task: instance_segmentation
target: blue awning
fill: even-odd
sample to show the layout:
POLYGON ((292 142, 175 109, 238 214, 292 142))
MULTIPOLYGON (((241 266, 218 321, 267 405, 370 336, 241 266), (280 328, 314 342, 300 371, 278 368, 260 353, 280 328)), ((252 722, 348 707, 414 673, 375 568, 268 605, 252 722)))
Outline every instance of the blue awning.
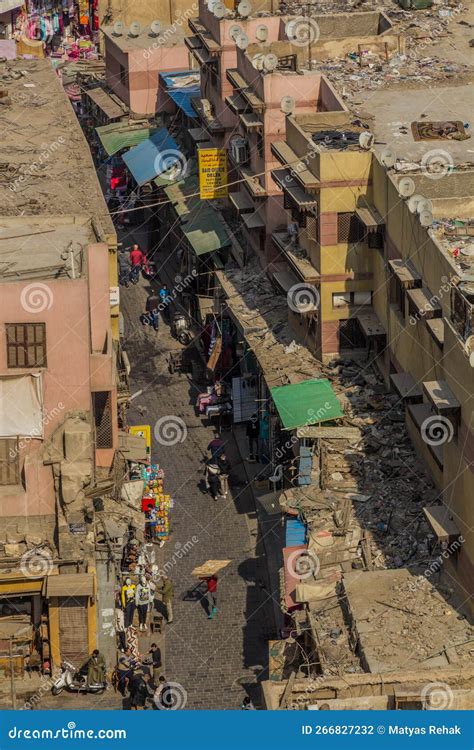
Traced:
POLYGON ((191 103, 192 98, 199 98, 200 94, 200 89, 199 74, 193 70, 168 74, 160 74, 165 86, 167 94, 184 113, 189 117, 196 119, 197 115, 191 103))
POLYGON ((175 141, 170 135, 166 128, 161 128, 147 139, 124 154, 122 158, 139 186, 146 184, 164 172, 168 170, 176 163, 184 160, 184 157, 175 141))

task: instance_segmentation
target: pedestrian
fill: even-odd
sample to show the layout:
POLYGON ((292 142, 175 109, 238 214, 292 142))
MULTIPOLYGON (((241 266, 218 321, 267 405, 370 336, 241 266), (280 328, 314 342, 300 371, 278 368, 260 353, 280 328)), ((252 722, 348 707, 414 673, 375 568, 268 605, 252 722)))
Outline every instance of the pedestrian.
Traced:
POLYGON ((136 586, 132 582, 131 578, 127 577, 121 591, 121 601, 124 613, 124 626, 126 630, 131 624, 132 626, 135 609, 135 590, 136 586))
POLYGON ((148 695, 148 687, 142 670, 136 670, 129 682, 129 687, 131 702, 131 706, 132 710, 144 710, 146 707, 146 702, 148 695))
POLYGON ((162 311, 164 320, 169 322, 170 316, 170 306, 172 299, 170 295, 169 290, 166 283, 164 283, 161 288, 159 292, 160 300, 160 308, 162 311))
POLYGON ((115 630, 119 640, 119 645, 120 651, 125 652, 126 650, 126 637, 125 632, 124 611, 119 600, 117 600, 115 604, 115 630))
POLYGON ((130 265, 131 263, 130 280, 131 282, 136 283, 139 277, 140 271, 146 259, 145 256, 139 248, 138 244, 134 244, 130 253, 130 265))
POLYGON ((208 605, 208 619, 212 619, 217 612, 217 595, 218 579, 216 575, 212 575, 204 578, 203 580, 206 582, 206 588, 207 586, 206 594, 208 605))
POLYGON ((151 654, 152 662, 152 677, 155 688, 158 687, 159 679, 161 675, 162 669, 162 662, 161 651, 156 643, 152 643, 150 647, 149 653, 151 654))
POLYGON ((216 461, 212 460, 209 460, 206 465, 205 474, 206 483, 206 487, 212 498, 217 501, 218 497, 221 493, 221 487, 219 473, 219 468, 216 461))
POLYGON ((153 601, 153 597, 151 588, 145 576, 143 574, 140 578, 135 590, 135 604, 138 610, 139 628, 140 631, 145 631, 147 628, 147 616, 150 605, 153 601))
POLYGON ((214 434, 214 438, 210 442, 208 446, 207 445, 207 449, 211 454, 211 459, 215 460, 224 452, 225 446, 225 442, 220 438, 218 430, 214 434))
POLYGON ((258 448, 259 426, 258 415, 255 413, 247 423, 246 430, 246 434, 248 441, 249 453, 248 462, 254 462, 258 460, 258 448))
POLYGON ((245 696, 241 705, 241 710, 256 710, 254 705, 249 696, 245 696))
POLYGON ((130 263, 130 259, 125 252, 119 252, 118 256, 119 278, 119 285, 124 286, 128 289, 130 277, 130 271, 131 267, 130 263))
POLYGON ((152 292, 148 297, 146 303, 146 313, 150 324, 156 332, 159 328, 159 307, 160 301, 159 297, 156 293, 152 292))
POLYGON ((219 471, 219 479, 221 487, 221 497, 226 498, 228 494, 228 489, 230 469, 230 464, 226 455, 223 451, 217 459, 217 463, 219 471))
POLYGON ((167 623, 169 624, 173 622, 173 600, 174 594, 173 585, 169 577, 165 575, 162 575, 162 584, 157 587, 157 591, 162 594, 162 600, 166 608, 166 615, 167 623))
POLYGON ((126 691, 127 686, 133 675, 133 670, 136 662, 133 658, 132 653, 130 648, 127 648, 119 657, 117 665, 118 687, 119 692, 124 696, 126 691))

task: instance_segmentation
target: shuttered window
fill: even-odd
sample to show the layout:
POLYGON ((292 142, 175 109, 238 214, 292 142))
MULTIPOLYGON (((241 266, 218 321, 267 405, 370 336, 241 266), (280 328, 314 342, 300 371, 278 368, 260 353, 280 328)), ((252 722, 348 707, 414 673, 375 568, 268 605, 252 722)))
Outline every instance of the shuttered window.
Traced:
POLYGON ((77 666, 88 656, 88 635, 87 612, 87 597, 74 597, 72 586, 71 598, 60 598, 59 617, 60 643, 60 650, 62 659, 69 660, 77 666))
POLYGON ((364 236, 364 232, 363 227, 358 218, 354 213, 338 213, 338 220, 337 228, 338 232, 338 243, 355 243, 363 240, 364 236))
POLYGON ((17 438, 0 439, 0 486, 16 485, 20 484, 19 450, 17 438))
POLYGON ((96 448, 101 449, 113 448, 112 414, 111 403, 111 391, 105 391, 103 392, 96 392, 92 394, 93 400, 93 405, 94 419, 96 438, 96 448))
POLYGON ((47 362, 46 351, 46 327, 44 323, 29 323, 25 324, 13 323, 6 323, 6 329, 7 351, 7 364, 9 368, 46 367, 47 362))

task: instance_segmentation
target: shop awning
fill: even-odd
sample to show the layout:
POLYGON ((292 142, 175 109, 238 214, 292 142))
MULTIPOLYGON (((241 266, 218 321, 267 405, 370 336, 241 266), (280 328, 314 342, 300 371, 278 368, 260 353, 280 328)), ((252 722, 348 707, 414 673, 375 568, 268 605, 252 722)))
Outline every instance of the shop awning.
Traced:
POLYGON ((104 89, 97 87, 98 88, 89 89, 84 92, 87 97, 111 120, 117 119, 122 117, 126 114, 125 109, 118 104, 104 89))
POLYGON ((200 92, 200 75, 196 71, 190 70, 171 74, 160 74, 165 85, 167 94, 184 113, 187 117, 196 118, 196 113, 191 103, 191 99, 199 96, 200 92))
POLYGON ((145 128, 141 126, 133 125, 123 122, 119 122, 96 128, 96 131, 99 137, 103 147, 110 157, 125 148, 131 148, 136 146, 149 138, 156 132, 156 129, 145 128))
POLYGON ((285 429, 296 429, 311 424, 315 424, 343 417, 343 413, 338 400, 328 379, 314 379, 295 384, 275 387, 271 389, 271 395, 285 429))
POLYGON ((170 135, 166 128, 161 128, 154 133, 147 139, 123 155, 123 159, 138 185, 141 186, 149 182, 159 175, 168 170, 175 163, 180 161, 180 150, 174 139, 170 135))
POLYGON ((94 582, 92 573, 78 573, 76 574, 50 575, 45 579, 43 593, 46 598, 57 597, 67 597, 72 599, 76 597, 85 596, 94 596, 94 582))

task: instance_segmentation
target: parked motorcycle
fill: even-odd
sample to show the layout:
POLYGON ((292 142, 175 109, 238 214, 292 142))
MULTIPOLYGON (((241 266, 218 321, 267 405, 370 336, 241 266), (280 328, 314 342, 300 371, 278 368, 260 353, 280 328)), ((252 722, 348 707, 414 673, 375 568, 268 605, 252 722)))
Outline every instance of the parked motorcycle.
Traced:
POLYGON ((184 313, 176 313, 173 317, 171 327, 171 332, 174 338, 176 338, 181 344, 186 345, 192 341, 193 337, 188 318, 184 313))
POLYGON ((147 260, 143 263, 142 270, 142 274, 144 278, 148 280, 152 280, 156 277, 157 273, 157 269, 155 263, 147 260))
POLYGON ((107 688, 107 682, 88 685, 87 677, 87 673, 77 672, 75 667, 70 662, 64 661, 61 664, 61 673, 55 680, 51 690, 53 696, 57 696, 65 689, 69 692, 102 694, 107 688))

